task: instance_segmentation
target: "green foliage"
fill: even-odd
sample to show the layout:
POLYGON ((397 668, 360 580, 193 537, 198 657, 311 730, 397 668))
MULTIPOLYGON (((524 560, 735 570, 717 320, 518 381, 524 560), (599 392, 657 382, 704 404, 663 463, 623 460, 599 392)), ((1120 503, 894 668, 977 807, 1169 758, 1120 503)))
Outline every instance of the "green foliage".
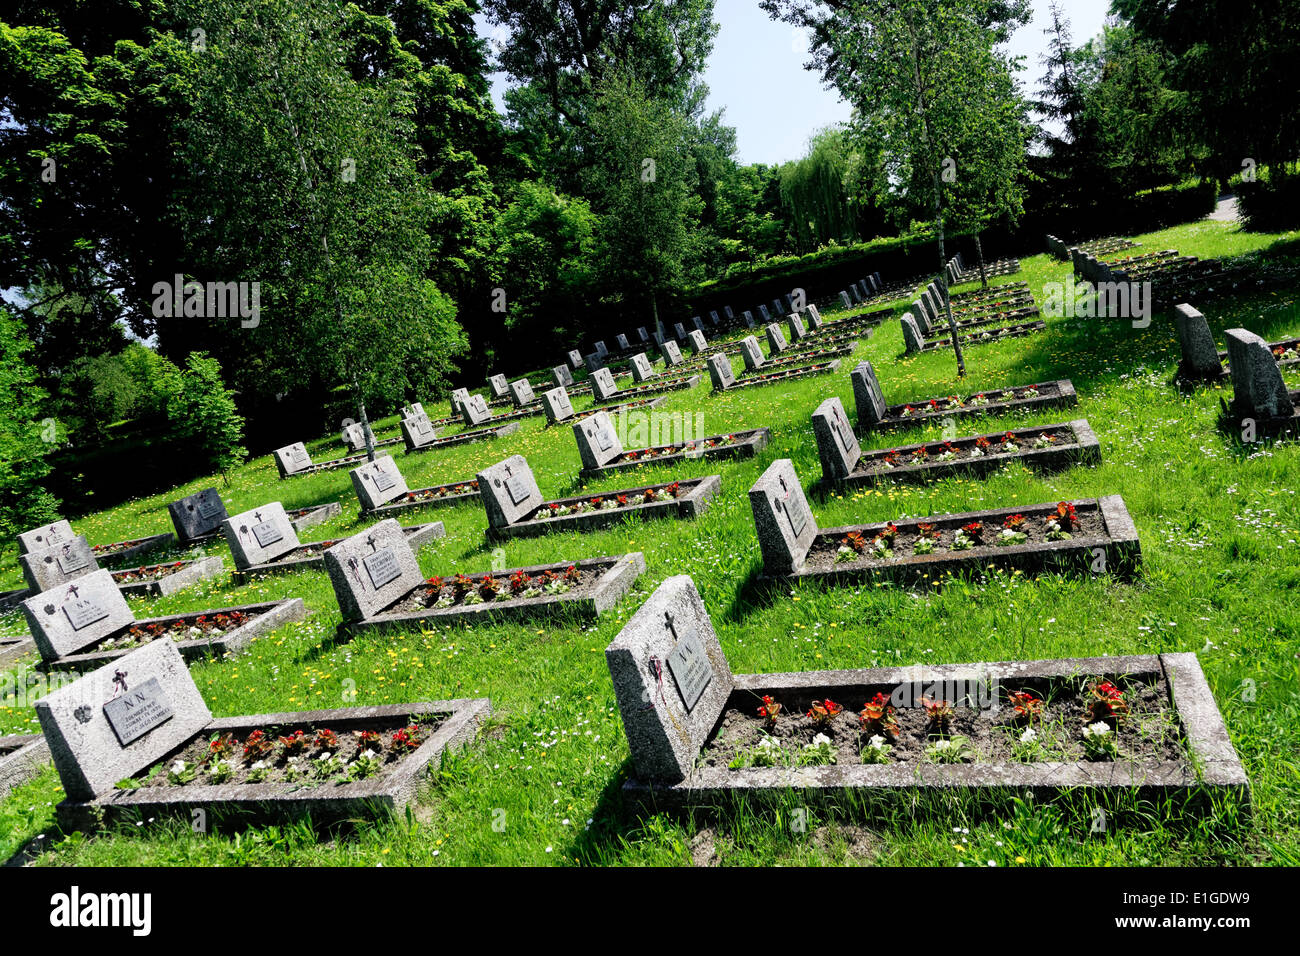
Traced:
POLYGON ((21 322, 4 309, 0 309, 0 541, 10 542, 16 534, 57 517, 59 503, 41 484, 51 469, 45 458, 55 447, 59 430, 53 419, 41 420, 41 405, 46 395, 36 384, 36 375, 29 362, 30 344, 23 334, 21 322))
POLYGON ((828 243, 848 243, 858 239, 857 218, 859 198, 863 191, 857 180, 862 173, 863 161, 861 154, 853 150, 844 131, 827 127, 811 137, 807 156, 797 162, 784 164, 780 170, 780 187, 782 203, 789 210, 798 249, 802 252, 810 251, 828 243))
POLYGON ((185 453, 194 455, 201 464, 225 474, 247 457, 247 450, 239 445, 243 432, 244 422, 235 405, 233 394, 224 384, 219 363, 211 357, 193 352, 187 358, 184 371, 166 363, 160 384, 165 396, 164 410, 171 436, 185 453))

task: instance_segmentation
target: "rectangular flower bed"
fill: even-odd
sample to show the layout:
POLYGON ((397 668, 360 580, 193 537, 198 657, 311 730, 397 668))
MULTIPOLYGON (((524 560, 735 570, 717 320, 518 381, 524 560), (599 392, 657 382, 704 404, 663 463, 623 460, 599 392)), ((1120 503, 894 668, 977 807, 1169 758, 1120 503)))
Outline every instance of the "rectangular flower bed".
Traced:
MULTIPOLYGON (((411 454, 429 451, 439 448, 493 439, 510 435, 518 432, 520 426, 517 421, 511 421, 498 426, 472 429, 445 437, 436 439, 426 444, 412 448, 407 448, 406 453, 411 454)), ((535 411, 528 414, 542 414, 540 403, 535 411)))
POLYGON ((616 605, 645 570, 644 556, 640 551, 613 557, 600 557, 472 575, 436 576, 413 589, 378 614, 352 624, 353 628, 403 627, 430 622, 471 622, 490 618, 519 620, 565 612, 592 617, 616 605))
MULTIPOLYGON (((1025 322, 1008 325, 990 326, 959 335, 962 346, 971 346, 990 343, 1010 338, 1022 337, 1046 330, 1046 328, 1045 321, 1025 322)), ((951 335, 941 338, 927 339, 919 350, 923 352, 945 348, 951 346, 951 335)))
POLYGON ((449 483, 410 491, 402 498, 374 509, 367 514, 382 515, 423 507, 444 507, 472 500, 477 501, 479 496, 477 482, 472 479, 468 481, 449 483))
POLYGON ((212 556, 189 561, 179 561, 111 572, 112 578, 124 595, 155 597, 169 595, 203 580, 213 579, 223 573, 225 565, 221 557, 212 556))
MULTIPOLYGON (((252 565, 245 569, 235 571, 233 575, 236 581, 244 581, 255 575, 288 573, 324 566, 324 552, 343 539, 332 539, 305 543, 273 560, 252 565)), ((409 546, 417 551, 426 544, 435 539, 445 537, 445 527, 443 522, 433 522, 401 528, 409 546)))
POLYGON ((741 389, 771 385, 784 381, 834 373, 838 371, 841 363, 839 358, 830 361, 779 369, 771 372, 758 370, 744 374, 733 383, 721 391, 729 392, 741 389))
POLYGON ((770 429, 760 428, 723 435, 719 435, 678 444, 630 450, 602 467, 592 469, 584 467, 580 473, 584 477, 596 477, 607 473, 637 468, 648 464, 677 463, 691 460, 749 458, 766 448, 770 440, 770 429))
POLYGON ((414 798, 428 768, 451 747, 470 743, 490 711, 489 700, 435 700, 379 706, 213 718, 175 643, 156 641, 109 662, 36 700, 35 710, 66 797, 55 810, 61 825, 69 829, 94 829, 110 824, 174 811, 202 832, 241 822, 273 822, 308 815, 316 823, 381 815, 400 809, 414 798))
POLYGON ((171 531, 138 539, 91 546, 96 559, 114 563, 127 562, 140 555, 170 546, 175 543, 175 536, 171 531))
MULTIPOLYGON (((620 389, 607 401, 623 404, 635 407, 635 403, 627 400, 637 398, 693 388, 700 381, 700 377, 698 374, 669 378, 659 377, 649 382, 620 389)), ((610 405, 603 405, 604 410, 610 410, 610 405)))
POLYGON ((81 651, 44 662, 42 666, 49 670, 80 670, 101 666, 155 640, 170 639, 186 661, 238 652, 256 638, 271 632, 284 624, 305 619, 306 613, 302 598, 284 600, 216 609, 138 620, 118 630, 81 651))
POLYGON ((20 735, 0 736, 0 799, 4 798, 12 788, 25 783, 39 774, 50 761, 50 752, 43 736, 39 734, 33 735, 20 735))
POLYGON ((818 530, 803 562, 794 572, 775 575, 782 580, 811 578, 856 581, 881 579, 937 583, 944 576, 993 567, 1032 574, 1041 572, 1130 574, 1141 560, 1137 532, 1120 495, 1094 499, 948 514, 818 530))
POLYGON ((645 487, 546 501, 530 516, 514 524, 487 529, 489 536, 506 537, 529 537, 554 532, 578 530, 593 530, 617 524, 628 518, 643 520, 665 517, 691 519, 707 510, 710 501, 720 490, 720 476, 713 475, 645 487))
POLYGON ((1077 405, 1077 395, 1069 379, 1001 389, 993 389, 965 397, 953 396, 919 400, 915 404, 907 403, 887 406, 884 413, 872 427, 877 430, 907 427, 949 417, 962 417, 980 415, 998 415, 1020 409, 1033 410, 1058 407, 1072 407, 1077 405))
MULTIPOLYGON (((761 367, 757 371, 761 374, 773 370, 782 369, 849 356, 855 351, 856 344, 853 339, 846 344, 814 347, 799 351, 788 350, 780 354, 779 358, 766 359, 761 367)), ((744 377, 754 374, 750 371, 744 377)))
POLYGON ((842 797, 851 790, 912 795, 925 788, 991 796, 1051 797, 1078 789, 1193 804, 1211 794, 1250 804, 1249 784, 1194 653, 744 675, 733 674, 690 577, 667 578, 608 647, 606 657, 632 757, 633 769, 623 792, 646 810, 732 804, 734 800, 798 791, 804 797, 842 797))
POLYGON ((834 483, 848 486, 873 484, 882 479, 901 481, 924 481, 935 480, 958 472, 981 475, 995 471, 1009 462, 1016 461, 1041 470, 1065 468, 1075 464, 1100 461, 1100 443, 1085 419, 1068 422, 933 442, 863 452, 852 472, 847 477, 836 479, 834 483))

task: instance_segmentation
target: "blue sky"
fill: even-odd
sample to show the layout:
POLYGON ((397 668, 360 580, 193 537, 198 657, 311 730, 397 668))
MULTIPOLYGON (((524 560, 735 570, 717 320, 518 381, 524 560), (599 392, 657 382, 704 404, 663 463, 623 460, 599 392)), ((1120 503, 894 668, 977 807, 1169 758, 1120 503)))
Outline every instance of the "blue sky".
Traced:
MULTIPOLYGON (((824 90, 817 75, 802 68, 808 58, 804 36, 789 25, 769 19, 754 0, 715 0, 715 20, 721 25, 703 78, 710 89, 709 110, 724 109, 725 122, 737 129, 737 160, 742 163, 778 163, 802 157, 810 136, 821 127, 848 119, 849 109, 833 90, 824 90)), ((1038 57, 1046 50, 1046 38, 1042 32, 1048 21, 1049 0, 1032 0, 1034 19, 1011 38, 1010 52, 1028 57, 1021 79, 1032 90, 1043 71, 1038 57)), ((1110 0, 1065 0, 1064 7, 1071 24, 1074 45, 1100 32, 1110 0)), ((493 95, 500 110, 504 76, 493 76, 493 95)), ((487 25, 479 18, 480 34, 488 37, 487 25)))

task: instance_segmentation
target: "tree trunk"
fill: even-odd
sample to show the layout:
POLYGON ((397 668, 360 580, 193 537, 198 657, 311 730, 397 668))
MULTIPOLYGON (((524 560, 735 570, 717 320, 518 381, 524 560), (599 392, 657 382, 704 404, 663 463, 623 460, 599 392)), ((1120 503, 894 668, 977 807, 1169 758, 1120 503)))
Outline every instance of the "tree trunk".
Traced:
POLYGON ((981 233, 976 232, 974 237, 979 267, 982 289, 988 289, 988 282, 984 255, 982 250, 981 233))
POLYGON ((934 196, 934 212, 938 241, 939 282, 957 366, 958 378, 964 378, 965 374, 964 358, 958 335, 958 328, 952 312, 947 277, 945 245, 945 232, 941 201, 941 181, 939 171, 933 172, 934 196))

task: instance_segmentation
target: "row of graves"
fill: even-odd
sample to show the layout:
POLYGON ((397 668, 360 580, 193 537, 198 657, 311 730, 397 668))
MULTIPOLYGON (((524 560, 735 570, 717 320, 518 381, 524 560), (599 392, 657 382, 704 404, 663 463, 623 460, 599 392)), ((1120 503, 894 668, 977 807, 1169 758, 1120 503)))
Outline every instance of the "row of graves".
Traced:
POLYGON ((1068 243, 1049 233, 1046 240, 1050 254, 1060 261, 1070 262, 1073 258, 1073 250, 1077 249, 1081 252, 1100 258, 1105 258, 1141 245, 1125 237, 1104 237, 1079 243, 1068 243))
POLYGON ((1154 308, 1167 306, 1213 292, 1216 288, 1232 283, 1241 277, 1241 269, 1227 269, 1219 259, 1201 260, 1194 256, 1182 255, 1176 250, 1163 250, 1117 257, 1107 253, 1104 259, 1096 254, 1072 247, 1070 253, 1075 277, 1098 286, 1104 285, 1138 287, 1149 285, 1150 305, 1154 308))
MULTIPOLYGON (((1217 382, 1231 379, 1231 364, 1228 350, 1219 350, 1205 315, 1188 303, 1179 303, 1173 313, 1181 354, 1178 377, 1183 380, 1193 382, 1217 382)), ((1276 364, 1284 369, 1300 365, 1300 338, 1291 337, 1277 341, 1265 343, 1276 364)), ((1233 337, 1229 332, 1229 344, 1233 337)))
POLYGON ((900 319, 906 355, 915 354, 952 347, 952 333, 947 317, 946 293, 961 346, 966 347, 1030 335, 1046 330, 1045 323, 1038 317, 1040 313, 1027 282, 1013 282, 957 294, 950 293, 938 281, 931 281, 900 319))
MULTIPOLYGON (((1011 792, 1043 799, 1078 790, 1099 801, 1121 794, 1158 802, 1228 798, 1249 804, 1249 783, 1194 653, 746 675, 733 673, 693 579, 681 575, 665 580, 606 648, 606 659, 635 768, 623 785, 624 796, 645 811, 717 807, 796 792, 801 800, 914 793, 926 787, 992 797, 1011 792)), ((832 587, 884 581, 937 586, 945 574, 988 568, 1127 575, 1141 559, 1137 533, 1120 496, 821 529, 790 460, 774 461, 748 492, 763 562, 761 577, 786 589, 799 580, 817 579, 832 587)), ((946 416, 995 416, 1017 410, 1075 406, 1077 396, 1068 381, 1048 382, 968 396, 888 406, 869 362, 853 370, 857 430, 836 397, 824 401, 812 416, 825 485, 835 488, 885 480, 929 481, 962 469, 980 475, 1015 458, 1042 470, 1098 461, 1100 448, 1085 419, 878 451, 863 451, 859 436, 946 416)), ((1231 346, 1233 368, 1246 364, 1231 346)))

